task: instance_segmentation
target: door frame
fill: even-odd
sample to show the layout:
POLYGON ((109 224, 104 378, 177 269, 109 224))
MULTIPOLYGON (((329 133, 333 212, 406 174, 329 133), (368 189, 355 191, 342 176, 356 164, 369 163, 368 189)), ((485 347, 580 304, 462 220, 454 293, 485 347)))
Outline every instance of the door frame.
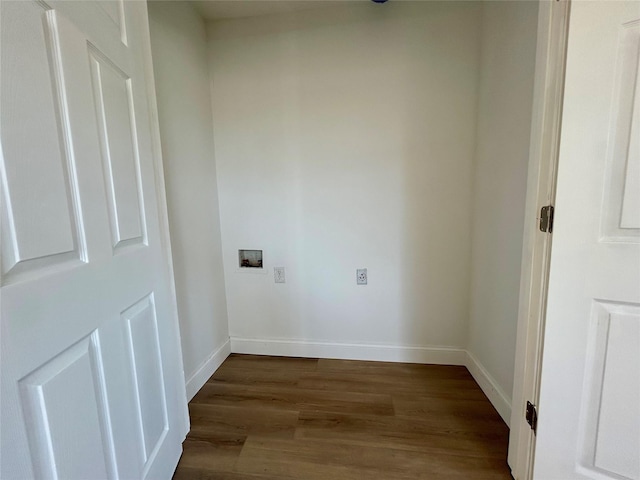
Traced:
POLYGON ((528 480, 532 478, 535 449, 535 435, 525 419, 526 402, 538 405, 547 296, 552 240, 552 234, 539 231, 540 210, 543 206, 555 204, 557 170, 560 139, 568 31, 570 11, 570 0, 541 0, 539 4, 537 44, 526 202, 516 349, 508 457, 508 463, 516 480, 528 480))

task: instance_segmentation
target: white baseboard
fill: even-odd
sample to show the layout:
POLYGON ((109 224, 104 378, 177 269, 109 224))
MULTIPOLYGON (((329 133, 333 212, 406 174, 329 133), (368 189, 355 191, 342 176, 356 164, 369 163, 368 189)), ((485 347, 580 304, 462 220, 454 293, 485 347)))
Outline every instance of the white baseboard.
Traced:
POLYGON ((231 353, 231 344, 229 339, 227 341, 207 358, 198 368, 194 374, 187 380, 186 385, 187 399, 189 402, 219 367, 223 362, 231 353))
POLYGON ((495 380, 486 369, 472 353, 467 351, 467 361, 465 365, 473 377, 507 425, 509 426, 511 414, 511 402, 508 397, 495 380))
POLYGON ((256 339, 231 337, 231 352, 245 354, 339 359, 396 362, 440 364, 447 365, 466 365, 466 351, 460 348, 450 347, 428 347, 402 346, 314 342, 299 340, 284 340, 256 339))

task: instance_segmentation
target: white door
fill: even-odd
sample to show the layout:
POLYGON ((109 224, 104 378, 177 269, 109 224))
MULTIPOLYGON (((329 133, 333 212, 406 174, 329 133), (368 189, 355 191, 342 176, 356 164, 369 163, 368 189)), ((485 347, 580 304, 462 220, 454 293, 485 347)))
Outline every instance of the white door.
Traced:
POLYGON ((544 345, 534 476, 538 479, 640 479, 640 81, 639 68, 640 46, 640 2, 592 1, 574 1, 571 6, 564 103, 559 162, 556 208, 544 345))
POLYGON ((171 478, 187 428, 186 400, 177 327, 173 309, 169 253, 163 241, 164 211, 158 201, 163 192, 156 187, 152 138, 153 121, 150 116, 148 27, 145 2, 23 0, 18 2, 0 1, 1 28, 0 119, 2 202, 1 335, 1 436, 0 479, 30 479, 171 478))

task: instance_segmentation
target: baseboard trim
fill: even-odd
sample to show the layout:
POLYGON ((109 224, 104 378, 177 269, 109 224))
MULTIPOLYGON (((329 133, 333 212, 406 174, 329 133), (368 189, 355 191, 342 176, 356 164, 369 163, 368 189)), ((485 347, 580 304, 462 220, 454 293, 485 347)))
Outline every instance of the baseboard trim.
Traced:
POLYGON ((245 354, 302 357, 329 358, 338 359, 394 362, 423 363, 464 366, 466 361, 466 351, 460 348, 452 347, 429 347, 353 344, 321 342, 314 342, 299 340, 280 340, 231 337, 231 352, 245 354))
POLYGON ((186 385, 187 399, 189 402, 219 367, 223 362, 231 353, 231 343, 229 339, 214 352, 201 364, 193 375, 187 380, 186 385))
POLYGON ((508 397, 501 388, 496 381, 488 372, 484 366, 480 362, 471 352, 466 351, 467 360, 465 365, 473 377, 507 425, 509 426, 511 414, 511 402, 508 397))

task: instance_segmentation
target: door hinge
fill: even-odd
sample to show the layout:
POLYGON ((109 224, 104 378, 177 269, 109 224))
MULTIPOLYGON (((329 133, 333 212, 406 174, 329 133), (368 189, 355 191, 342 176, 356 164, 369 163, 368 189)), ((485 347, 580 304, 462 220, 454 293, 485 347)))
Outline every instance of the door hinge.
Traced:
POLYGON ((540 215, 540 221, 539 225, 540 231, 545 232, 552 233, 553 229, 554 215, 554 207, 550 205, 541 208, 540 215))
POLYGON ((530 402, 527 400, 526 413, 525 417, 527 421, 534 433, 535 434, 537 430, 537 407, 530 402))

